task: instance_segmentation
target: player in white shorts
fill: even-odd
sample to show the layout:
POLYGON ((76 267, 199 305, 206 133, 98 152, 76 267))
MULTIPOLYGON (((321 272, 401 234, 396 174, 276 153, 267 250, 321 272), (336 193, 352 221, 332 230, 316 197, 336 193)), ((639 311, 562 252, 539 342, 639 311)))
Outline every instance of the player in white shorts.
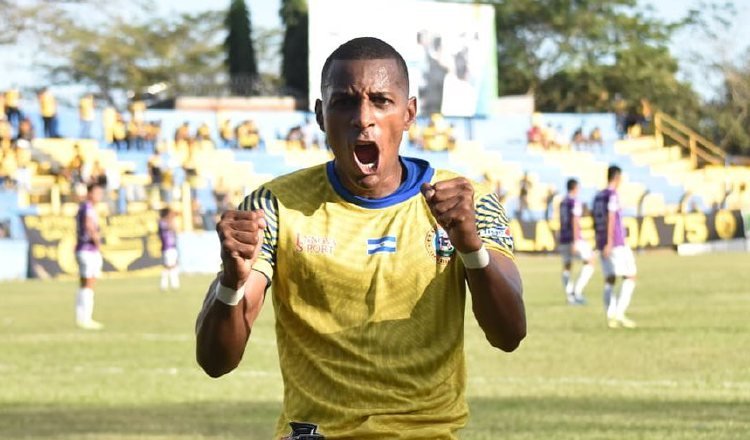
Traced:
POLYGON ((630 304, 635 285, 636 273, 635 259, 631 249, 626 244, 621 209, 618 195, 616 191, 621 179, 621 169, 616 166, 610 166, 608 170, 608 187, 597 194, 594 201, 593 210, 595 226, 597 248, 601 253, 602 268, 605 279, 604 294, 603 294, 609 328, 621 327, 632 328, 636 326, 635 322, 627 318, 625 314, 630 304), (613 295, 614 285, 617 277, 623 277, 623 281, 617 298, 613 295))
POLYGON ((566 185, 568 195, 561 201, 559 210, 560 222, 559 244, 558 249, 563 261, 562 281, 568 303, 572 305, 581 305, 587 303, 582 293, 594 272, 593 259, 593 252, 589 243, 582 238, 580 223, 580 219, 582 215, 582 205, 577 198, 579 187, 577 180, 569 179, 566 185), (581 260, 583 264, 578 278, 574 283, 571 274, 572 262, 574 258, 581 260))
POLYGON ((174 223, 174 211, 168 208, 163 208, 160 212, 160 219, 158 225, 158 230, 161 244, 163 263, 164 268, 162 272, 160 286, 162 291, 166 291, 170 287, 176 289, 180 288, 178 265, 178 259, 177 238, 174 223))
POLYGON ((79 327, 89 330, 97 330, 103 327, 100 323, 93 320, 94 298, 94 287, 97 278, 101 275, 103 260, 100 250, 100 235, 98 218, 95 208, 96 203, 101 201, 103 193, 103 187, 97 183, 88 184, 86 198, 80 205, 76 217, 76 231, 77 239, 75 251, 80 273, 80 286, 76 300, 76 322, 79 327))

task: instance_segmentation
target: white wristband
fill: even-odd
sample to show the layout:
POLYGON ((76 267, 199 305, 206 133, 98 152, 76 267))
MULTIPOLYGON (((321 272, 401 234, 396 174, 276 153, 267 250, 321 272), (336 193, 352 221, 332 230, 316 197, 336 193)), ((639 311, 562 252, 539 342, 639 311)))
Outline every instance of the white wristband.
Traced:
POLYGON ((463 263, 466 269, 480 269, 484 268, 488 266, 490 262, 490 257, 489 253, 483 245, 476 251, 468 253, 457 252, 463 263))
POLYGON ((245 285, 241 286, 239 290, 235 290, 225 286, 218 282, 216 285, 214 293, 215 298, 225 304, 230 306, 234 306, 238 304, 242 299, 244 297, 245 285))

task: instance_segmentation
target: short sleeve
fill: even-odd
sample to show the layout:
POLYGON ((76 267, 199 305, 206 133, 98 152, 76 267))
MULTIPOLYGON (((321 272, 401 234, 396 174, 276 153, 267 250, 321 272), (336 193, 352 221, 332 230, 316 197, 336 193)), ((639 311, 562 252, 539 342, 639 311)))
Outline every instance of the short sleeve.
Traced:
POLYGON ((509 225, 509 221, 504 208, 498 198, 497 194, 493 193, 482 196, 476 203, 476 223, 479 234, 484 244, 487 249, 497 251, 505 255, 510 258, 513 258, 514 244, 509 225))
POLYGON ((576 217, 581 217, 583 214, 583 210, 582 203, 576 201, 573 206, 572 214, 576 217))
POLYGON ((608 202, 607 209, 610 212, 615 212, 619 210, 619 200, 617 195, 613 193, 610 197, 608 202))
POLYGON ((251 211, 260 209, 264 210, 267 227, 264 231, 264 238, 260 253, 258 258, 253 266, 253 269, 265 275, 270 286, 274 271, 276 259, 278 238, 278 202, 275 196, 267 189, 261 186, 244 199, 239 208, 240 210, 251 211))

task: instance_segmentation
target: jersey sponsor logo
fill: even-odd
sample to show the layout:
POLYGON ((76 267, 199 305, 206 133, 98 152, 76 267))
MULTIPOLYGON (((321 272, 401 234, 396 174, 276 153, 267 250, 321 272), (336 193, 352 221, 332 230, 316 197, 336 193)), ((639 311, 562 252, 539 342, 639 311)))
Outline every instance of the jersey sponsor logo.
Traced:
POLYGON ((324 237, 309 235, 298 234, 295 245, 295 251, 303 253, 308 253, 316 255, 333 255, 336 245, 335 239, 328 237, 324 237))
POLYGON ((449 263, 452 256, 455 252, 455 248, 452 244, 446 231, 439 227, 436 229, 432 229, 426 234, 425 241, 425 247, 429 255, 436 260, 436 262, 442 265, 445 265, 449 263))
POLYGON ((505 226, 498 226, 496 227, 480 229, 479 232, 480 237, 492 240, 497 244, 501 246, 509 249, 512 251, 514 248, 514 244, 512 235, 509 227, 505 226))
POLYGON ((385 237, 367 239, 367 254, 372 255, 378 253, 395 253, 397 249, 396 245, 397 241, 396 236, 383 236, 385 237))

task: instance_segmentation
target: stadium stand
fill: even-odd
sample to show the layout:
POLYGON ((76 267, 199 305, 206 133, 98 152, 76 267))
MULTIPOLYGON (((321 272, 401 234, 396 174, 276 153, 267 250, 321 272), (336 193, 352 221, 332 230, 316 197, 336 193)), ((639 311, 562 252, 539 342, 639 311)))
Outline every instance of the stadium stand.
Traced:
MULTIPOLYGON (((223 208, 234 205, 257 186, 276 176, 329 160, 332 153, 321 147, 322 133, 316 132, 313 142, 305 139, 304 127, 311 127, 311 114, 303 112, 229 112, 147 110, 144 120, 158 123, 161 129, 157 155, 153 151, 113 149, 104 142, 101 111, 95 115, 94 139, 74 139, 79 129, 76 111, 61 109, 59 113, 61 139, 36 138, 32 143, 28 182, 0 191, 0 209, 9 218, 25 212, 71 214, 75 211, 76 191, 63 171, 80 156, 82 169, 90 169, 96 162, 103 170, 111 191, 105 210, 112 212, 137 212, 170 204, 178 208, 191 207, 191 216, 203 221, 183 221, 183 229, 212 227, 211 219, 223 208), (257 148, 247 150, 227 147, 222 141, 219 130, 223 120, 234 126, 246 120, 254 120, 261 140, 257 148), (175 141, 174 134, 186 122, 192 135, 201 124, 208 128, 209 138, 190 143, 175 141), (152 162, 161 164, 158 178, 152 175, 152 162)), ((746 190, 750 177, 750 167, 706 164, 700 168, 682 146, 666 145, 659 136, 648 136, 619 140, 613 114, 535 114, 531 122, 528 116, 507 116, 491 118, 419 118, 417 127, 404 142, 401 154, 427 159, 435 167, 449 169, 490 184, 502 192, 509 213, 516 213, 520 206, 521 181, 527 173, 524 185, 530 219, 550 217, 564 192, 563 183, 572 176, 580 180, 582 200, 590 200, 605 183, 606 167, 615 162, 625 170, 621 192, 626 215, 657 214, 690 210, 710 211, 719 207, 737 208, 750 206, 750 192, 746 190), (542 124, 547 134, 554 133, 555 141, 548 146, 528 142, 527 133, 532 124, 542 124), (596 130, 601 137, 601 145, 571 143, 575 133, 589 133, 596 130), (431 144, 420 137, 426 133, 434 137, 431 144), (446 143, 435 146, 441 135, 446 143)), ((26 113, 37 126, 41 119, 37 113, 26 113)))

